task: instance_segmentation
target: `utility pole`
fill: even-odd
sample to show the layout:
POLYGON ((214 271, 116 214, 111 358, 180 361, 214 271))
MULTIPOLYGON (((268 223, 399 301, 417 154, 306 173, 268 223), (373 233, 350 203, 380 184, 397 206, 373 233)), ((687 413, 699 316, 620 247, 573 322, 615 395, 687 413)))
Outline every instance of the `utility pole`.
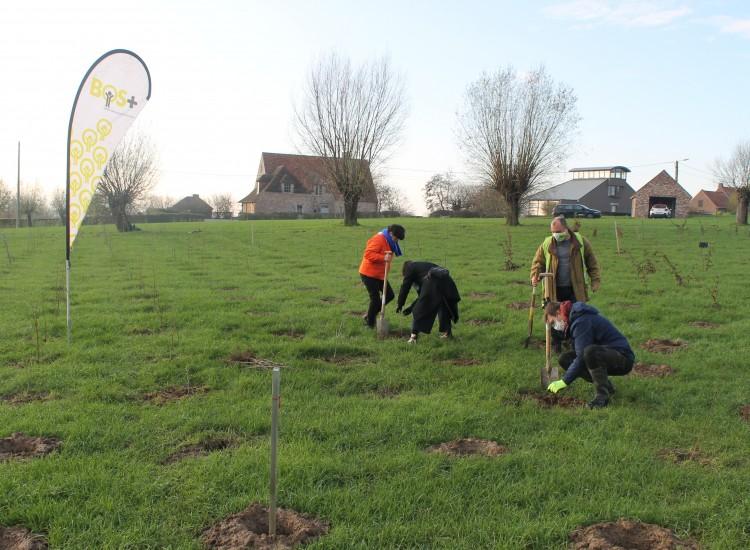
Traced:
POLYGON ((688 158, 687 158, 679 160, 675 160, 675 180, 678 184, 679 182, 679 162, 683 161, 687 161, 690 159, 688 158))
POLYGON ((18 230, 20 223, 20 140, 18 143, 17 174, 17 183, 16 212, 16 227, 18 230))

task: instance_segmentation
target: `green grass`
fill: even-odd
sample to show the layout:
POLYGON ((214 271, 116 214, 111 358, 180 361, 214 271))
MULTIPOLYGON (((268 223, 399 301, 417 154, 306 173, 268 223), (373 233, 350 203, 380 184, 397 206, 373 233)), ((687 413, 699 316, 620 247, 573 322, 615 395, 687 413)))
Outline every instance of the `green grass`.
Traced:
MULTIPOLYGON (((282 374, 279 504, 329 520, 331 533, 309 548, 565 548, 568 533, 579 525, 628 517, 664 525, 699 540, 707 549, 750 547, 750 427, 739 418, 738 407, 750 402, 748 287, 750 234, 727 218, 690 219, 682 230, 669 220, 619 220, 626 254, 616 255, 613 219, 584 220, 582 232, 590 238, 603 270, 602 290, 591 301, 627 335, 640 361, 668 363, 678 372, 668 379, 621 378, 613 404, 604 411, 541 409, 517 393, 537 387, 544 352, 523 348, 527 312, 508 309, 505 304, 529 298, 528 263, 547 231, 547 220, 529 220, 511 230, 516 272, 503 271, 507 231, 501 220, 406 219, 405 258, 431 260, 449 267, 464 297, 454 342, 424 336, 415 348, 395 339, 380 342, 360 324, 367 299, 356 272, 365 240, 385 223, 366 219, 360 228, 345 228, 336 221, 241 222, 145 225, 140 233, 116 234, 112 227, 85 226, 75 245, 72 262, 74 336, 72 346, 65 344, 64 241, 62 228, 3 230, 14 262, 10 264, 0 243, 0 397, 20 392, 51 392, 51 400, 12 406, 0 400, 0 438, 17 431, 62 438, 63 448, 47 458, 0 463, 0 525, 21 524, 47 535, 53 548, 195 548, 203 528, 255 501, 267 502, 271 373, 226 364, 228 354, 245 349, 288 366, 282 374), (423 452, 428 445, 461 437, 489 438, 511 448, 503 457, 452 459, 423 452), (240 446, 168 466, 160 463, 177 448, 211 435, 239 438, 240 446), (145 403, 141 395, 170 385, 205 385, 212 391, 161 406, 145 403), (657 458, 660 449, 696 446, 715 463, 674 465, 657 458), (647 352, 639 346, 648 338, 683 338, 690 347, 668 357, 647 352), (650 259, 657 271, 641 282, 633 265, 650 259), (661 254, 666 254, 687 283, 679 287, 661 254), (699 329, 688 324, 697 320, 719 323, 718 329, 699 329), (477 366, 453 366, 454 358, 481 360, 477 366), (305 334, 300 340, 272 334, 292 330, 305 334), (337 365, 322 360, 334 354, 351 359, 337 365), (698 241, 710 242, 710 266, 698 241), (495 321, 482 327, 469 324, 471 318, 495 321), (399 396, 383 399, 378 392, 395 390, 399 396), (494 292, 492 297, 471 297, 474 292, 494 292)), ((588 401, 591 387, 581 380, 564 391, 588 401)), ((408 318, 388 314, 392 327, 408 331, 408 318)))

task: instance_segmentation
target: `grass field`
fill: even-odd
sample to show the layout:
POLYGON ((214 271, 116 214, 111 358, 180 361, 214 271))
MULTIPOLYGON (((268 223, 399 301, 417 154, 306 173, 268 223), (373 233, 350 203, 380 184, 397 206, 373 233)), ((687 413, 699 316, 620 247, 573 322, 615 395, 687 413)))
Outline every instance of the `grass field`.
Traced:
MULTIPOLYGON (((547 231, 547 220, 533 219, 510 231, 516 271, 505 271, 507 231, 501 220, 406 219, 405 258, 435 261, 449 268, 464 296, 454 341, 440 341, 435 333, 409 348, 402 339, 379 340, 360 323, 367 299, 356 272, 365 240, 386 222, 366 219, 359 228, 344 228, 339 221, 272 221, 145 225, 140 233, 116 234, 112 227, 84 226, 73 252, 73 344, 65 344, 64 241, 62 228, 2 230, 8 249, 0 242, 0 398, 0 438, 16 432, 62 439, 61 450, 42 458, 0 462, 0 526, 20 524, 47 536, 53 548, 198 548, 202 530, 255 501, 267 502, 271 372, 226 362, 230 354, 247 351, 287 366, 282 373, 279 504, 330 521, 331 531, 308 548, 566 548, 568 533, 578 526, 625 517, 663 525, 712 549, 750 548, 750 426, 740 418, 740 407, 750 402, 748 290, 750 234, 727 218, 690 219, 682 228, 670 220, 617 220, 622 228, 624 254, 616 255, 613 219, 582 221, 603 269, 602 288, 591 301, 627 335, 640 362, 671 365, 676 373, 668 378, 615 378, 618 392, 608 410, 542 408, 522 393, 537 390, 543 350, 523 348, 527 312, 507 308, 508 303, 529 300, 528 263, 547 231), (424 452, 427 446, 463 437, 490 438, 511 450, 497 458, 453 458, 424 452), (237 445, 205 456, 163 464, 173 452, 209 437, 229 438, 237 445), (681 338, 688 347, 667 356, 645 351, 641 346, 649 338, 681 338), (159 405, 143 395, 174 386, 202 389, 193 396, 159 405), (704 459, 677 464, 661 456, 677 449, 694 451, 704 459), (10 396, 30 397, 47 393, 44 400, 13 404, 10 396), (695 321, 715 323, 713 329, 692 326, 695 321)), ((581 379, 565 393, 588 401, 593 389, 581 379)), ((409 320, 390 310, 391 326, 408 334, 409 320)), ((538 315, 536 335, 544 332, 538 315)))

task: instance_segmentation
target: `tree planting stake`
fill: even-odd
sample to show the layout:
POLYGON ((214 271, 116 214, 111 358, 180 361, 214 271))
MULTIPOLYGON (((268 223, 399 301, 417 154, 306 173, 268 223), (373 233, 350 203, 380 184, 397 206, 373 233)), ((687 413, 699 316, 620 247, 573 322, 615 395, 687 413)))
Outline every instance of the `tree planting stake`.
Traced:
POLYGON ((274 367, 272 373, 272 409, 271 432, 270 484, 269 528, 269 534, 272 538, 276 536, 276 511, 277 489, 277 453, 278 431, 278 417, 280 405, 280 367, 274 367))

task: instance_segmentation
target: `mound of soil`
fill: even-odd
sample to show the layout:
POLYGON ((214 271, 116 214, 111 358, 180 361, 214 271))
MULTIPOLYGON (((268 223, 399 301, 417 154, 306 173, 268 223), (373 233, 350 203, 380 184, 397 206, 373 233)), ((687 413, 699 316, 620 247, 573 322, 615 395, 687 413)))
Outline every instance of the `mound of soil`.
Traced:
POLYGON ((694 447, 690 449, 663 449, 659 451, 658 456, 660 459, 677 464, 682 464, 692 462, 705 466, 714 464, 715 460, 705 455, 698 449, 694 447))
POLYGON ((12 436, 0 439, 0 461, 5 460, 19 458, 31 458, 43 456, 52 452, 61 446, 61 441, 56 438, 31 437, 19 432, 15 432, 12 436))
POLYGON ((671 366, 663 364, 654 364, 636 363, 633 368, 632 373, 634 376, 647 377, 658 377, 662 378, 674 374, 674 370, 671 366))
POLYGON ((37 401, 46 401, 52 398, 48 392, 40 392, 32 393, 22 392, 24 393, 19 393, 2 396, 0 397, 0 401, 4 402, 10 405, 19 405, 37 401))
POLYGON ((518 302, 512 302, 507 304, 507 308, 518 311, 525 310, 523 311, 528 311, 529 307, 529 302, 525 301, 520 301, 518 302))
POLYGON ((489 319, 470 319, 466 321, 464 321, 468 324, 474 326, 485 326, 489 325, 496 324, 496 321, 489 319))
POLYGON ((196 395, 202 394, 208 392, 209 388, 202 386, 173 386, 153 392, 148 393, 143 396, 144 400, 156 405, 161 405, 196 395))
POLYGON ((227 359, 227 362, 234 364, 255 368, 271 369, 275 367, 283 367, 285 366, 263 358, 258 357, 250 350, 233 352, 227 359))
POLYGON ((0 526, 0 550, 47 550, 48 544, 44 537, 40 535, 35 535, 29 530, 21 526, 7 527, 0 526))
POLYGON ((455 366, 472 366, 479 365, 482 363, 480 360, 471 358, 458 358, 451 361, 451 364, 455 366))
POLYGON ((575 530, 569 536, 570 544, 569 548, 576 550, 603 550, 607 549, 618 550, 698 550, 698 544, 691 540, 684 540, 677 538, 671 530, 657 525, 623 519, 616 522, 610 522, 597 524, 575 530))
POLYGON ((531 399, 535 401, 543 408, 551 408, 555 407, 566 408, 576 408, 584 406, 586 402, 573 396, 558 393, 557 395, 549 392, 541 392, 532 390, 520 391, 519 394, 523 399, 531 399))
POLYGON ((680 350, 686 347, 688 343, 679 339, 674 340, 668 339, 651 339, 643 344, 643 348, 649 351, 659 353, 671 353, 680 350))
POLYGON ((351 310, 347 312, 350 316, 362 318, 366 315, 366 312, 362 311, 359 311, 351 310))
POLYGON ((470 438, 464 438, 434 445, 427 448, 428 452, 444 454, 454 456, 465 456, 476 455, 494 457, 502 455, 510 451, 508 448, 493 441, 470 438))
POLYGON ((478 299, 487 299, 496 297, 494 292, 472 292, 468 294, 471 298, 478 299))
POLYGON ((277 508, 277 534, 275 538, 271 538, 268 534, 268 508, 258 503, 253 503, 246 510, 230 516, 204 531, 201 540, 206 548, 228 550, 252 549, 275 550, 286 550, 313 540, 327 533, 330 527, 328 523, 304 514, 281 508, 277 508))
POLYGON ((303 331, 291 328, 292 329, 280 329, 271 331, 271 334, 275 336, 284 337, 295 339, 303 339, 306 333, 303 331))
POLYGON ((750 422, 750 404, 749 404, 740 408, 740 415, 743 420, 750 422))
POLYGON ((701 328, 710 329, 717 328, 721 325, 719 325, 715 323, 704 321, 694 321, 689 323, 690 326, 697 328, 701 328))
POLYGON ((237 446, 237 441, 229 438, 208 438, 196 444, 188 445, 183 447, 165 459, 162 464, 172 464, 187 458, 193 458, 208 455, 209 453, 237 446))

